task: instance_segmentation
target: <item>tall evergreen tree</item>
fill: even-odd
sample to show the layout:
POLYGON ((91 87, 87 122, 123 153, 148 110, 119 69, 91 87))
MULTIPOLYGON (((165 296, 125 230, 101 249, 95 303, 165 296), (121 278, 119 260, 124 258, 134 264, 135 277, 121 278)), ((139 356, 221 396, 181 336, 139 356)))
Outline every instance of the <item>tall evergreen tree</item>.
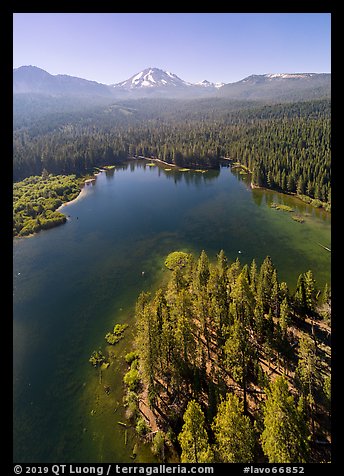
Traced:
POLYGON ((295 404, 293 395, 290 394, 287 382, 284 377, 277 377, 275 381, 271 383, 270 387, 267 391, 267 397, 264 408, 264 429, 261 435, 262 448, 270 463, 303 463, 308 462, 309 448, 309 435, 305 417, 301 408, 295 404))
POLYGON ((209 261, 207 255, 203 249, 198 260, 196 268, 196 279, 197 289, 199 290, 204 288, 207 284, 209 277, 210 273, 209 268, 209 261))
POLYGON ((270 256, 267 256, 264 260, 260 268, 257 290, 257 297, 263 306, 264 312, 268 312, 272 305, 272 292, 274 285, 274 272, 275 270, 270 256))
POLYGON ((314 434, 314 414, 316 410, 315 390, 317 385, 321 380, 321 376, 318 369, 318 360, 316 347, 313 340, 306 335, 302 335, 299 341, 299 357, 296 372, 297 379, 299 383, 301 393, 305 398, 306 403, 307 401, 311 423, 313 436, 314 434))
POLYGON ((216 452, 221 462, 229 463, 252 462, 254 458, 254 450, 255 440, 253 427, 248 417, 243 414, 243 406, 238 397, 228 393, 226 399, 219 404, 217 413, 212 426, 215 437, 215 444, 216 452))
POLYGON ((249 339, 249 334, 242 321, 236 318, 229 331, 229 335, 225 343, 224 349, 226 358, 226 365, 229 372, 233 378, 240 386, 243 392, 244 410, 246 414, 247 402, 246 398, 247 392, 247 385, 248 381, 249 367, 254 365, 255 359, 255 351, 249 339))
POLYGON ((209 446, 208 436, 205 427, 205 416, 199 404, 192 399, 188 404, 187 408, 183 416, 184 424, 181 431, 178 436, 178 440, 181 446, 182 451, 181 456, 181 463, 205 463, 214 461, 210 445, 209 446))

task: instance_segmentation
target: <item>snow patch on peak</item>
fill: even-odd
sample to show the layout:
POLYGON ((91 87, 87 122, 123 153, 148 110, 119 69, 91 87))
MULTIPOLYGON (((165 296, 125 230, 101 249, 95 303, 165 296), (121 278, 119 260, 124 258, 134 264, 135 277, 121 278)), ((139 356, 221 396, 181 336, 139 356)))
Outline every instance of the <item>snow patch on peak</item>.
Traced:
POLYGON ((155 82, 154 78, 150 72, 147 76, 147 80, 153 83, 156 83, 156 80, 155 82))
POLYGON ((264 76, 271 79, 277 78, 286 79, 302 79, 313 76, 313 73, 272 73, 264 75, 264 76))
POLYGON ((144 79, 141 83, 141 86, 144 87, 151 87, 153 86, 152 82, 145 80, 144 79))
POLYGON ((133 84, 139 81, 143 74, 142 70, 141 72, 136 75, 132 78, 132 82, 133 84))

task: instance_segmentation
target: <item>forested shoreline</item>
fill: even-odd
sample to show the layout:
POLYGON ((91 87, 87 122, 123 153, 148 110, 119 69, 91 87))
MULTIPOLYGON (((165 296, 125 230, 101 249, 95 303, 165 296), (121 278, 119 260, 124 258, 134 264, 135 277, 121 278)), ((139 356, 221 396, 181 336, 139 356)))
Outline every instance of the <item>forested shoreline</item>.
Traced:
MULTIPOLYGON (((151 443, 153 452, 160 461, 203 462, 268 462, 279 463, 330 462, 331 422, 331 294, 328 286, 318 290, 311 269, 299 275, 295 292, 291 292, 286 283, 278 281, 278 272, 268 256, 259 267, 253 259, 251 265, 228 261, 223 251, 219 252, 216 262, 210 263, 204 250, 198 258, 186 253, 171 253, 165 263, 170 272, 169 283, 154 293, 142 293, 137 300, 135 315, 136 339, 126 356, 127 371, 123 378, 127 422, 117 422, 151 443)), ((67 217, 57 211, 58 207, 79 195, 82 181, 99 167, 123 164, 132 158, 160 159, 165 165, 201 171, 219 168, 223 160, 249 174, 252 187, 263 187, 298 196, 309 203, 331 211, 331 102, 325 100, 278 104, 203 99, 198 101, 140 100, 93 106, 83 110, 49 112, 42 116, 15 118, 13 160, 14 236, 26 236, 65 222, 67 217)), ((99 350, 90 355, 90 363, 100 371, 110 368, 107 355, 99 350)), ((105 337, 108 346, 116 345, 123 337, 127 324, 116 325, 105 337)), ((288 211, 293 209, 273 203, 272 207, 288 211)))
MULTIPOLYGON (((197 463, 214 462, 267 462, 280 463, 330 462, 331 374, 330 369, 331 349, 330 345, 331 295, 327 284, 323 290, 317 289, 311 270, 299 275, 295 292, 289 291, 287 283, 278 281, 277 271, 268 255, 259 268, 254 259, 250 265, 243 265, 237 260, 229 263, 223 251, 219 252, 215 263, 211 263, 203 250, 198 259, 187 253, 178 252, 170 253, 165 262, 171 273, 168 284, 154 293, 142 293, 137 300, 135 315, 136 337, 132 352, 127 354, 128 371, 124 377, 126 392, 124 403, 127 408, 128 427, 133 426, 144 439, 152 442, 152 450, 161 461, 167 461, 176 450, 181 462, 197 463)), ((99 366, 107 360, 101 355, 99 366)))
POLYGON ((264 104, 253 102, 203 100, 185 101, 157 101, 137 100, 104 106, 83 112, 50 114, 46 117, 34 119, 31 123, 15 122, 14 141, 13 176, 16 182, 32 175, 40 175, 44 169, 53 174, 83 174, 104 164, 116 164, 134 156, 154 157, 178 166, 196 168, 217 168, 223 156, 239 162, 251 171, 253 185, 274 189, 282 192, 293 193, 323 202, 330 209, 331 200, 330 151, 331 134, 330 125, 330 100, 322 100, 285 104, 264 104))

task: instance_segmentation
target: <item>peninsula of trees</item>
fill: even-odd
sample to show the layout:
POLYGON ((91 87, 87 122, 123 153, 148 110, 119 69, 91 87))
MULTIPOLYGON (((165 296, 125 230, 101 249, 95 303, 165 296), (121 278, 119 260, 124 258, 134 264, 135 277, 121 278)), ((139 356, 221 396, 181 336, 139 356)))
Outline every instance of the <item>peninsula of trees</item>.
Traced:
POLYGON ((22 181, 14 183, 13 188, 13 236, 24 236, 32 234, 40 230, 51 228, 67 221, 66 216, 56 210, 64 203, 70 201, 76 198, 80 192, 81 186, 80 182, 75 175, 64 176, 60 175, 53 176, 44 170, 41 176, 32 176, 27 178, 22 181))
POLYGON ((168 458, 169 448, 174 447, 182 462, 270 462, 277 463, 330 462, 330 402, 331 398, 330 349, 330 321, 331 303, 329 287, 318 291, 311 270, 299 275, 295 291, 291 292, 286 283, 278 281, 277 270, 268 256, 258 268, 254 260, 250 265, 241 265, 239 260, 229 263, 223 251, 218 254, 216 262, 211 265, 204 250, 197 260, 187 253, 175 252, 167 258, 166 263, 171 273, 168 284, 154 293, 142 293, 137 300, 136 309, 137 336, 134 349, 128 356, 129 369, 124 379, 127 389, 125 400, 128 410, 128 417, 140 434, 153 437, 153 448, 162 460, 168 458), (147 405, 150 409, 149 413, 144 413, 147 405))

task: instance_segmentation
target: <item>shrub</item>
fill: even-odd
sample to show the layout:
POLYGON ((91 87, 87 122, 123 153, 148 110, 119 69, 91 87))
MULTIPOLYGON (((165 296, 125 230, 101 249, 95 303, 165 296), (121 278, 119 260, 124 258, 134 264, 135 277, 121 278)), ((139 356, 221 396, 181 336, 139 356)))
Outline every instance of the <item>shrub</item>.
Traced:
POLYGON ((133 370, 137 370, 139 365, 139 363, 138 359, 134 359, 131 363, 130 368, 133 370))
POLYGON ((129 389, 128 389, 126 394, 123 398, 123 402, 125 407, 126 407, 126 413, 125 411, 126 416, 129 420, 133 420, 137 418, 139 416, 138 401, 138 395, 133 391, 129 389))
POLYGON ((106 358, 105 357, 102 353, 101 350, 94 350, 89 360, 89 361, 94 367, 98 367, 102 365, 102 364, 106 362, 106 358))
POLYGON ((123 380, 125 384, 129 387, 130 390, 135 391, 137 388, 140 381, 139 373, 137 369, 130 369, 124 376, 123 380))
POLYGON ((123 336, 121 335, 116 335, 112 333, 108 333, 105 335, 105 339, 109 344, 113 345, 119 342, 123 336))
POLYGON ((121 335, 128 326, 128 324, 117 324, 114 326, 113 333, 116 335, 121 335))
POLYGON ((125 357, 126 362, 130 365, 133 361, 139 358, 139 356, 138 352, 134 351, 133 351, 126 354, 125 357))
POLYGON ((158 431, 155 435, 152 442, 151 450, 154 455, 158 457, 162 458, 164 450, 165 440, 165 435, 162 431, 158 431))
POLYGON ((143 436, 147 434, 149 428, 148 427, 143 417, 140 417, 137 421, 136 428, 135 428, 138 435, 143 436))
POLYGON ((105 335, 105 339, 109 344, 113 345, 117 343, 124 337, 123 335, 124 331, 128 326, 128 324, 116 324, 114 327, 113 331, 111 334, 110 332, 105 335))

